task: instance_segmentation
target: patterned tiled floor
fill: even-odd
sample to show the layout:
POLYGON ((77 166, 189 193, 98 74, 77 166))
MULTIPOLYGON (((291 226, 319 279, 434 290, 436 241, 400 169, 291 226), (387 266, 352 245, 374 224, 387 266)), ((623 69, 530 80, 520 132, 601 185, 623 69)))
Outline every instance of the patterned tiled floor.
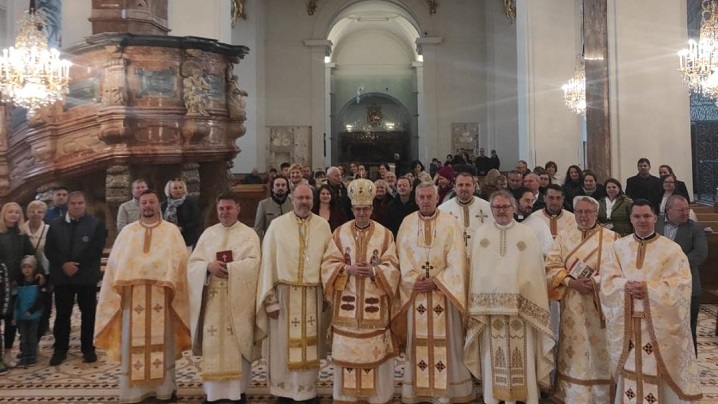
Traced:
MULTIPOLYGON (((117 402, 117 377, 119 368, 117 364, 107 362, 106 358, 101 352, 97 363, 89 364, 82 363, 79 351, 79 321, 74 321, 70 355, 62 365, 55 367, 47 366, 52 352, 52 337, 48 336, 41 341, 39 355, 39 365, 28 369, 13 369, 0 377, 0 403, 108 403, 117 402)), ((699 355, 704 398, 703 403, 718 403, 718 337, 714 336, 716 314, 718 305, 704 305, 701 309, 699 320, 699 355)), ((179 388, 178 395, 180 403, 200 403, 203 398, 201 384, 198 378, 198 357, 184 356, 177 364, 178 372, 177 377, 179 388)), ((253 378, 248 402, 260 404, 276 402, 267 393, 264 362, 257 362, 253 367, 253 378)), ((331 365, 323 363, 318 390, 323 398, 323 403, 331 403, 331 365)), ((397 361, 396 371, 397 391, 403 371, 403 364, 397 361)))

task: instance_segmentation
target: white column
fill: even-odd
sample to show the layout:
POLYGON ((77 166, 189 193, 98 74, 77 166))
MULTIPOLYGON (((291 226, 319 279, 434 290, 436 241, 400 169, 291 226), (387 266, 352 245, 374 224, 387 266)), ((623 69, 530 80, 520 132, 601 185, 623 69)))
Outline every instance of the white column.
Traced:
POLYGON ((311 157, 310 166, 313 167, 320 165, 325 164, 323 141, 326 128, 326 118, 328 114, 329 106, 326 102, 327 89, 326 84, 326 69, 324 58, 330 55, 332 43, 330 40, 313 40, 304 40, 304 45, 310 48, 311 56, 311 74, 310 76, 312 92, 310 96, 311 109, 312 113, 311 120, 312 134, 311 157))
MULTIPOLYGON (((419 160, 430 162, 429 151, 428 153, 426 142, 424 141, 425 137, 421 135, 427 133, 426 124, 426 108, 424 96, 425 94, 423 87, 424 77, 424 71, 423 62, 415 62, 411 65, 415 70, 415 76, 416 80, 415 87, 415 91, 417 95, 416 110, 411 112, 417 114, 417 132, 411 135, 417 137, 417 156, 419 160)), ((401 156, 403 161, 409 162, 407 156, 401 156)))
POLYGON ((688 90, 682 83, 678 67, 677 51, 687 46, 687 11, 685 2, 670 0, 608 0, 608 30, 611 122, 613 163, 612 170, 614 176, 623 182, 637 172, 636 165, 638 158, 645 157, 652 161, 652 174, 657 175, 659 165, 668 164, 673 168, 677 176, 686 183, 689 193, 692 193, 692 167, 690 125, 690 110, 688 90))
POLYGON ((249 47, 250 51, 240 63, 234 67, 234 72, 237 76, 239 85, 247 91, 247 119, 244 124, 246 128, 246 134, 239 138, 236 143, 241 150, 234 160, 233 173, 248 173, 255 168, 262 172, 266 171, 266 145, 264 109, 265 96, 264 79, 264 36, 265 0, 246 0, 245 5, 248 11, 247 20, 239 19, 232 31, 231 45, 243 45, 249 47))
POLYGON ((171 0, 167 2, 168 4, 168 25, 171 30, 168 35, 177 36, 194 36, 219 40, 221 42, 229 43, 232 37, 231 18, 231 1, 206 1, 202 2, 194 0, 171 0))
MULTIPOLYGON (((437 79, 437 46, 444 40, 440 37, 421 37, 416 40, 418 54, 423 56, 423 63, 421 68, 417 70, 417 82, 424 87, 418 88, 419 98, 419 103, 418 112, 419 116, 418 133, 418 148, 419 152, 418 157, 427 167, 431 160, 430 151, 435 154, 440 150, 438 119, 438 104, 437 100, 438 96, 437 79)), ((405 157, 401 156, 403 161, 407 161, 405 157)), ((449 127, 443 132, 448 133, 449 127)))
POLYGON ((519 123, 519 157, 528 161, 529 166, 542 165, 551 160, 555 161, 561 170, 572 164, 578 164, 582 145, 582 120, 565 107, 561 86, 573 76, 576 57, 580 50, 579 15, 577 2, 570 0, 517 0, 517 40, 519 123))
POLYGON ((332 131, 332 113, 333 91, 332 82, 333 84, 332 72, 336 65, 335 63, 325 63, 325 104, 326 108, 325 113, 325 121, 323 141, 323 146, 325 149, 326 155, 320 167, 319 163, 315 163, 313 170, 322 169, 323 171, 327 167, 331 166, 332 158, 332 152, 333 136, 336 136, 332 131))

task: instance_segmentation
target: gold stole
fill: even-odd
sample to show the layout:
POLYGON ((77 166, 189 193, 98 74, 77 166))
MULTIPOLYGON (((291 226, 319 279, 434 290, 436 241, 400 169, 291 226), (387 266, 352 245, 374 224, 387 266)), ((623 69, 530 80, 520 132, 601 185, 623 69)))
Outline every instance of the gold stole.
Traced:
POLYGON ((548 213, 544 208, 543 213, 549 220, 549 225, 550 231, 554 239, 557 237, 558 231, 558 220, 561 216, 563 214, 563 210, 559 215, 554 216, 549 214, 548 213))
POLYGON ((207 287, 207 300, 204 309, 202 339, 202 380, 221 380, 238 379, 242 377, 242 359, 231 322, 231 306, 229 301, 228 280, 210 276, 210 283, 207 287))
MULTIPOLYGON (((470 227, 470 223, 471 219, 470 214, 470 207, 474 201, 473 196, 469 203, 464 203, 460 201, 457 196, 456 203, 461 209, 463 220, 462 219, 463 227, 463 234, 465 245, 467 248, 467 255, 471 256, 470 255, 470 247, 471 249, 470 240, 473 235, 467 232, 470 227)), ((479 214, 475 217, 480 220, 483 225, 484 219, 488 217, 487 215, 482 212, 484 211, 480 209, 479 214)))
MULTIPOLYGON (((288 285, 289 295, 287 325, 289 331, 288 340, 288 371, 300 371, 314 369, 318 369, 320 364, 318 349, 319 319, 319 304, 314 286, 308 286, 288 285)), ((307 260, 307 245, 309 238, 309 223, 311 215, 306 219, 296 218, 300 245, 297 281, 302 282, 304 275, 304 265, 307 260)))
MULTIPOLYGON (((625 335, 630 336, 628 347, 628 355, 621 373, 624 377, 623 395, 632 403, 636 397, 636 402, 646 402, 650 403, 661 402, 659 394, 659 383, 658 366, 654 349, 656 343, 651 336, 649 324, 653 321, 648 297, 648 293, 646 289, 644 299, 634 299, 629 294, 625 293, 625 317, 632 319, 627 324, 625 335), (647 335, 648 341, 642 341, 647 335)), ((638 243, 636 259, 636 269, 642 269, 648 244, 659 238, 655 233, 645 239, 638 238, 634 233, 634 238, 638 243)))
POLYGON ((130 358, 129 377, 131 386, 143 385, 149 382, 161 382, 165 377, 165 369, 167 361, 174 361, 174 358, 167 358, 165 354, 165 333, 174 331, 166 329, 166 317, 169 305, 168 300, 169 296, 165 295, 165 288, 149 285, 135 285, 124 288, 124 299, 129 303, 125 307, 130 310, 130 358))
POLYGON ((319 368, 320 362, 318 354, 318 304, 315 286, 302 286, 288 285, 289 296, 287 321, 289 333, 288 338, 288 371, 301 371, 319 368))
POLYGON ((620 373, 624 376, 623 392, 618 393, 624 395, 623 402, 644 402, 649 403, 660 402, 658 366, 654 349, 654 343, 648 331, 648 324, 643 328, 643 324, 651 321, 651 313, 648 299, 635 300, 630 295, 625 294, 625 303, 627 318, 632 319, 627 324, 626 334, 630 336, 628 347, 628 355, 623 368, 620 373), (648 335, 648 341, 642 341, 648 335))
MULTIPOLYGON (((449 303, 445 295, 439 290, 425 293, 418 293, 414 294, 413 311, 413 324, 414 336, 413 351, 416 395, 421 396, 443 396, 447 394, 448 388, 448 370, 449 365, 447 333, 448 325, 446 315, 449 303)), ((422 267, 427 278, 431 276, 430 271, 434 269, 430 262, 430 251, 436 238, 436 213, 427 219, 419 214, 419 234, 417 238, 418 247, 427 249, 427 258, 425 263, 422 267)))
POLYGON ((492 375, 492 387, 494 398, 498 400, 513 401, 524 399, 528 396, 527 374, 527 326, 524 320, 517 316, 490 316, 490 344, 492 375))
MULTIPOLYGON (((568 265, 573 262, 572 258, 576 257, 587 264, 591 263, 590 267, 594 268, 596 274, 600 274, 602 255, 603 239, 604 233, 599 225, 595 225, 594 228, 581 231, 582 241, 569 253, 564 261, 566 270, 569 271, 568 265), (593 246, 590 242, 596 234, 598 231, 598 237, 597 246, 593 246)), ((600 322, 600 328, 606 328, 606 322, 604 314, 601 307, 600 293, 599 286, 593 277, 591 278, 594 282, 593 295, 594 308, 598 311, 600 322)))

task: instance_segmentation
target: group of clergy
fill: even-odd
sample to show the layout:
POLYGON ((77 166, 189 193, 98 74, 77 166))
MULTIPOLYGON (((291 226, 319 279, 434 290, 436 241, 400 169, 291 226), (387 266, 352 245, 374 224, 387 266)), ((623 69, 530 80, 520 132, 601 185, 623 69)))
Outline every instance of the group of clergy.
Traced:
POLYGON ((554 240, 552 249, 542 252, 536 230, 515 220, 516 202, 510 192, 496 191, 488 201, 475 197, 471 175, 457 175, 456 197, 440 206, 436 185, 421 182, 414 192, 419 211, 405 217, 397 235, 370 219, 376 188, 372 181, 357 178, 347 186, 355 219, 331 232, 327 221, 311 213, 314 195, 310 186, 298 185, 292 192, 293 211, 273 219, 261 243, 254 231, 238 221, 239 202, 231 193, 217 198, 218 224, 204 231, 189 259, 177 228, 151 216, 155 197, 151 191, 139 198, 143 218, 120 232, 109 260, 99 302, 96 344, 122 363, 120 402, 138 402, 149 397, 171 400, 175 392, 174 361, 185 349, 202 356, 201 371, 207 402, 226 400, 245 403, 252 362, 263 355, 267 363, 267 385, 280 402, 316 402, 320 363, 330 348, 333 368, 333 403, 389 403, 394 397, 394 357, 405 354, 401 402, 459 403, 484 401, 489 404, 522 402, 538 404, 542 391, 565 403, 679 403, 701 399, 699 372, 688 323, 692 275, 680 246, 652 231, 657 218, 650 203, 635 202, 630 215, 637 233, 619 240, 617 234, 596 224, 599 203, 588 196, 576 197, 573 211, 544 216, 554 240), (559 302, 560 310, 549 310, 549 299, 559 302), (482 382, 482 393, 475 392, 474 380, 482 382), (552 317, 560 330, 551 330, 552 317))

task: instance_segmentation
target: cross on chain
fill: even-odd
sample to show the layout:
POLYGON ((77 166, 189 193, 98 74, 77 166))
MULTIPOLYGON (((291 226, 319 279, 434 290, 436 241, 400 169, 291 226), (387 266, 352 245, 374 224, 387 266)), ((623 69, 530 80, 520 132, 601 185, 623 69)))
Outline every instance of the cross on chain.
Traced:
POLYGON ((469 240, 471 237, 471 235, 466 232, 468 231, 464 230, 463 235, 465 242, 465 246, 468 247, 469 241, 469 240))
POLYGON ((430 276, 430 270, 433 270, 434 268, 430 263, 429 261, 425 261, 427 262, 421 268, 425 270, 426 278, 429 278, 430 276))

